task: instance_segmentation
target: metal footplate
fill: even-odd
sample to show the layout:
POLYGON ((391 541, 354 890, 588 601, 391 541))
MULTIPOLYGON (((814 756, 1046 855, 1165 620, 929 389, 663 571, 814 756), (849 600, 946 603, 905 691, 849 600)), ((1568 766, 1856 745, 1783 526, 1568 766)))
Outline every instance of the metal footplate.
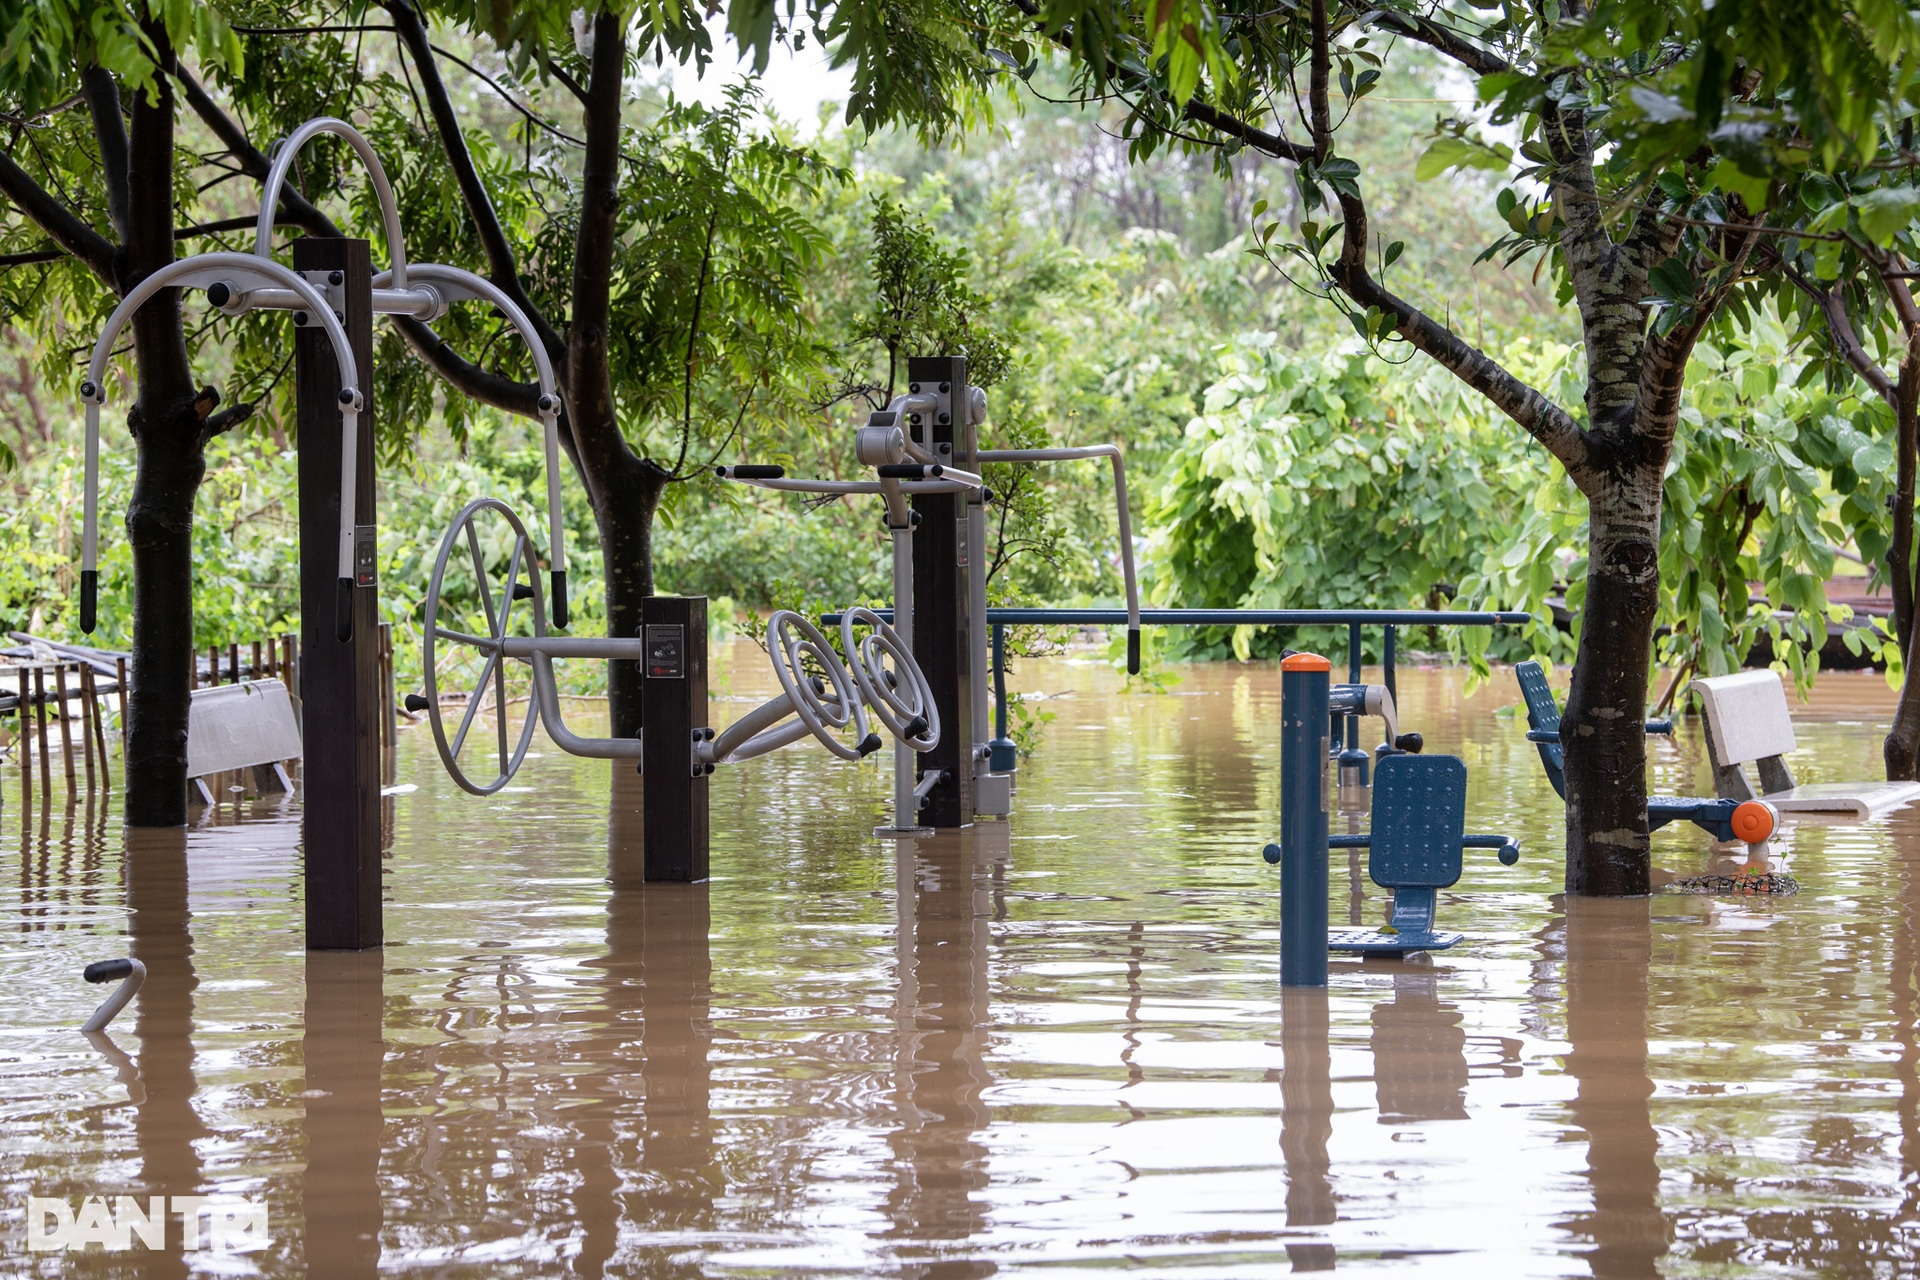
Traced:
POLYGON ((1453 947, 1465 937, 1457 932, 1411 931, 1391 933, 1381 929, 1354 928, 1335 928, 1329 930, 1329 951, 1397 957, 1419 951, 1438 951, 1453 947))

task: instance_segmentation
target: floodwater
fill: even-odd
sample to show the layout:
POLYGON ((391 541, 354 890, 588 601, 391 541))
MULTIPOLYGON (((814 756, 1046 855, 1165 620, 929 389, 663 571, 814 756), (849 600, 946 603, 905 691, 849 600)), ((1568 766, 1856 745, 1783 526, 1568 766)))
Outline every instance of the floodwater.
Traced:
MULTIPOLYGON (((1281 993, 1276 875, 1259 850, 1277 831, 1278 675, 1270 666, 1187 667, 1169 693, 1125 695, 1104 663, 1027 662, 1015 683, 1055 696, 1009 823, 897 845, 871 836, 888 798, 884 765, 847 766, 805 746, 715 776, 711 883, 612 891, 603 879, 611 847, 631 838, 626 775, 540 747, 509 793, 479 801, 446 783, 426 732, 404 733, 387 881, 384 952, 303 952, 297 815, 283 803, 235 801, 187 833, 123 833, 103 809, 21 809, 17 773, 5 774, 0 836, 0 1273, 28 1275, 975 1276, 1058 1273, 1249 1277, 1329 1268, 1485 1276, 1913 1275, 1920 1235, 1920 810, 1862 827, 1798 825, 1775 847, 1804 889, 1791 899, 1567 902, 1558 897, 1560 808, 1507 705, 1518 700, 1509 672, 1469 699, 1457 671, 1402 672, 1403 724, 1469 763, 1469 829, 1519 835, 1519 867, 1476 852, 1439 918, 1468 937, 1455 951, 1401 962, 1335 960, 1327 993, 1281 993), (25 1253, 27 1196, 248 1196, 268 1204, 270 1245, 248 1253, 154 1252, 25 1253), (79 981, 87 961, 138 955, 152 976, 105 1040, 75 1030, 103 992, 79 981)), ((1799 718, 1801 781, 1872 777, 1891 695, 1871 676, 1830 675, 1799 718)), ((1656 784, 1675 792, 1707 778, 1696 721, 1654 748, 1656 784)), ((735 649, 714 718, 726 722, 773 685, 756 653, 735 649)), ((1336 854, 1332 918, 1378 921, 1385 902, 1336 854)), ((1679 826, 1655 835, 1658 867, 1676 875, 1709 869, 1706 837, 1679 826)))

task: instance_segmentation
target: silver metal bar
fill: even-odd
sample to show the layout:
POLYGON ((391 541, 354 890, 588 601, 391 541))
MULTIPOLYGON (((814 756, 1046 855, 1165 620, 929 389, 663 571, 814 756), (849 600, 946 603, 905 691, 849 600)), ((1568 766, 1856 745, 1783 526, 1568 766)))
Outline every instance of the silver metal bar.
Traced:
POLYGON ((980 481, 968 473, 949 470, 946 476, 936 480, 882 482, 878 481, 814 481, 788 478, 778 479, 737 479, 737 482, 773 490, 831 495, 880 495, 886 492, 882 483, 895 483, 906 493, 945 493, 960 492, 979 487, 980 481), (969 477, 965 480, 953 480, 954 476, 969 477))
POLYGON ((813 735, 812 730, 802 721, 796 718, 786 723, 750 738, 726 754, 715 759, 722 763, 739 763, 771 753, 813 735))
MULTIPOLYGON (((600 759, 641 759, 644 735, 627 738, 587 738, 574 733, 565 726, 560 710, 560 700, 553 674, 550 655, 536 652, 532 658, 534 684, 542 722, 549 736, 560 749, 572 755, 600 759)), ((691 762, 689 742, 689 767, 691 762)))
MULTIPOLYGON (((892 528, 894 613, 894 628, 903 646, 911 653, 913 633, 913 584, 912 525, 908 522, 892 528)), ((896 830, 910 830, 918 827, 919 798, 914 790, 918 755, 905 740, 896 739, 894 747, 896 830)))
MULTIPOLYGON (((756 707, 734 722, 718 735, 712 744, 712 753, 715 761, 724 761, 734 758, 736 750, 755 736, 794 714, 794 707, 786 694, 782 693, 756 707)), ((809 732, 803 722, 800 727, 809 732)))
POLYGON ((1085 460, 1105 457, 1111 460, 1116 489, 1118 528, 1129 629, 1136 631, 1140 628, 1140 611, 1124 463, 1120 449, 1115 444, 1063 448, 1000 450, 982 450, 975 456, 982 465, 991 462, 1005 463, 1085 460))
MULTIPOLYGON (((506 657, 519 659, 550 658, 577 658, 615 660, 642 660, 645 655, 644 641, 639 638, 595 637, 571 637, 546 635, 538 637, 509 637, 500 642, 499 649, 506 657)), ((442 629, 437 633, 443 637, 451 634, 442 629)))

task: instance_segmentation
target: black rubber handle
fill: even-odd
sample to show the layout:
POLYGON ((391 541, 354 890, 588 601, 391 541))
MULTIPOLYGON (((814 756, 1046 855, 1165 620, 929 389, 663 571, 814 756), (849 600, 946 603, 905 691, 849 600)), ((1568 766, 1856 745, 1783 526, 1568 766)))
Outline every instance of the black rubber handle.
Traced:
POLYGON ((1395 750, 1411 754, 1417 754, 1422 751, 1424 744, 1423 735, 1417 732, 1409 732, 1398 735, 1394 742, 1395 750))
POLYGON ((406 710, 411 713, 417 713, 427 711, 430 706, 428 699, 423 695, 415 693, 405 695, 403 704, 406 710))
POLYGON ((91 634, 95 628, 97 613, 97 570, 81 570, 80 630, 84 633, 91 634))
POLYGON ((1127 669, 1129 675, 1139 675, 1141 662, 1141 631, 1137 628, 1129 628, 1127 635, 1127 669))
POLYGON ((785 478, 786 473, 783 466, 768 464, 739 464, 731 467, 718 468, 717 473, 724 478, 730 478, 742 480, 775 479, 785 478))
POLYGON ((530 582, 516 582, 512 586, 512 598, 516 601, 533 599, 534 594, 534 585, 530 582))
POLYGON ((102 983, 126 978, 134 972, 131 959, 122 958, 118 959, 95 962, 86 966, 83 972, 84 980, 90 983, 102 983))
POLYGON ((926 465, 915 463, 880 464, 876 469, 879 477, 885 479, 894 479, 917 480, 927 478, 937 478, 944 474, 944 468, 939 464, 926 465))
POLYGON ((340 578, 337 583, 336 606, 336 639, 343 643, 351 641, 353 633, 353 622, 352 618, 354 583, 351 578, 340 578))
POLYGON ((929 724, 925 716, 916 716, 904 726, 905 731, 903 736, 909 738, 919 737, 927 731, 929 724))
POLYGON ((880 749, 883 745, 882 738, 876 733, 870 732, 857 747, 858 754, 863 757, 867 756, 880 749))
POLYGON ((550 575, 553 620, 556 627, 563 629, 568 627, 570 617, 567 596, 567 577, 565 571, 552 571, 550 575))

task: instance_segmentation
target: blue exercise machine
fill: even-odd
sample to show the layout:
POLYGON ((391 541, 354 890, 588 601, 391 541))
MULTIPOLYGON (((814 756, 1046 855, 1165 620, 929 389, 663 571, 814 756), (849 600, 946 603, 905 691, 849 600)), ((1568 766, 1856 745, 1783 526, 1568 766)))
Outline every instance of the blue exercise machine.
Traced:
MULTIPOLYGON (((1530 660, 1516 664, 1514 671, 1526 705, 1529 724, 1527 739, 1536 745, 1547 778, 1563 801, 1566 795, 1560 709, 1541 663, 1530 660)), ((1657 830, 1676 821, 1689 821, 1723 843, 1742 838, 1752 843, 1750 829, 1736 833, 1734 815, 1740 801, 1717 798, 1648 796, 1648 830, 1657 830)), ((1646 734, 1673 734, 1672 720, 1648 720, 1645 726, 1646 734)))
POLYGON ((1463 935, 1434 930, 1438 891, 1459 881, 1465 848, 1493 848, 1504 865, 1517 863, 1520 845, 1510 837, 1468 834, 1465 830, 1466 767, 1457 757, 1388 753, 1375 768, 1369 833, 1329 837, 1326 796, 1331 716, 1358 714, 1366 708, 1369 687, 1361 684, 1331 685, 1331 662, 1317 654, 1297 653, 1282 660, 1281 841, 1264 849, 1265 861, 1281 866, 1282 983, 1286 986, 1326 986, 1330 950, 1391 957, 1452 947, 1463 935), (1370 879, 1395 894, 1388 924, 1380 929, 1328 929, 1329 849, 1367 848, 1370 879))

